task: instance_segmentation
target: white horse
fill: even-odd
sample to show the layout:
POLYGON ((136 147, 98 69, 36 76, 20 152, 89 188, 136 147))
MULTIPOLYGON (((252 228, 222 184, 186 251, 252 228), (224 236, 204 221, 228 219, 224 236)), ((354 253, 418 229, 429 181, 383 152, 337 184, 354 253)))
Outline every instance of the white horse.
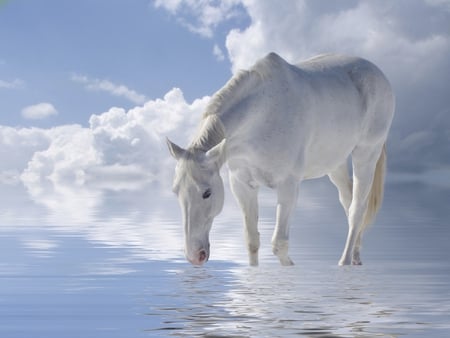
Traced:
POLYGON ((259 233, 257 228, 258 216, 258 186, 267 186, 276 190, 278 199, 275 228, 272 239, 273 252, 284 266, 294 264, 288 256, 289 220, 297 199, 299 184, 302 180, 317 178, 327 175, 338 190, 340 201, 348 218, 349 232, 339 265, 361 264, 360 256, 361 238, 366 226, 372 221, 380 206, 383 194, 385 163, 385 143, 394 113, 394 97, 389 83, 381 71, 373 64, 361 58, 335 55, 321 55, 296 65, 290 64, 276 54, 270 53, 251 68, 232 77, 228 83, 213 96, 205 112, 197 135, 186 150, 167 140, 170 152, 177 162, 173 188, 178 197, 184 220, 186 258, 193 264, 200 265, 208 260, 210 251, 209 234, 214 217, 221 212, 224 201, 224 189, 219 170, 224 163, 228 163, 232 192, 243 210, 250 265, 258 265, 259 233), (353 180, 349 176, 347 161, 351 155, 353 180))

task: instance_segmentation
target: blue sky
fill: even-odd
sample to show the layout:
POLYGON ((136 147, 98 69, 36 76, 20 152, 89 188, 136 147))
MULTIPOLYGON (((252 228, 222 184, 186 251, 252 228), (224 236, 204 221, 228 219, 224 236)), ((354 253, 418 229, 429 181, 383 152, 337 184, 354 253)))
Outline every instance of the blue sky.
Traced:
POLYGON ((180 87, 188 101, 206 95, 210 95, 222 85, 231 75, 229 62, 225 60, 219 61, 213 54, 213 46, 224 42, 224 36, 219 30, 215 38, 206 38, 192 33, 181 25, 163 9, 157 8, 148 0, 133 1, 101 0, 62 1, 52 0, 39 1, 11 0, 0 5, 0 80, 12 84, 10 90, 0 89, 1 111, 0 124, 15 126, 47 126, 69 123, 87 124, 90 115, 108 110, 111 106, 131 107, 137 103, 123 96, 116 96, 103 91, 87 91, 81 83, 73 80, 75 76, 108 81, 118 86, 122 85, 148 99, 161 97, 173 87, 180 87), (23 108, 41 102, 51 102, 58 111, 58 115, 45 120, 31 121, 23 118, 21 112, 23 108))
POLYGON ((102 0, 58 1, 2 0, 0 8, 0 183, 32 185, 66 183, 81 185, 107 178, 112 181, 126 177, 152 179, 166 174, 170 159, 164 143, 166 135, 182 146, 188 142, 210 97, 239 69, 246 68, 269 52, 275 51, 291 63, 322 53, 332 52, 362 56, 376 63, 391 81, 397 98, 397 109, 388 143, 389 170, 409 177, 439 175, 441 181, 450 179, 450 0, 384 0, 372 1, 352 0, 336 2, 317 0, 222 0, 138 0, 134 1, 102 0))

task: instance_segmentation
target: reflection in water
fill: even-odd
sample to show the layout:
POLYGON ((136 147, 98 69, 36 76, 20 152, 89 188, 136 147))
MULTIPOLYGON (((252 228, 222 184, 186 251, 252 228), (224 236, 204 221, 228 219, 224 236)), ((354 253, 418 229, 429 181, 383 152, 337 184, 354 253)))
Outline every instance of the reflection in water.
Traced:
MULTIPOLYGON (((363 268, 327 268, 314 269, 314 264, 305 268, 285 268, 272 266, 265 269, 257 269, 238 266, 232 267, 214 266, 214 270, 201 268, 172 271, 179 279, 181 284, 176 294, 167 295, 162 303, 167 304, 176 299, 176 306, 153 304, 148 315, 165 318, 159 327, 150 331, 157 332, 169 331, 176 336, 201 336, 265 337, 284 336, 349 337, 397 336, 417 333, 419 337, 425 332, 431 337, 435 331, 437 337, 450 328, 450 324, 445 324, 445 317, 448 312, 448 298, 446 308, 430 309, 425 306, 426 299, 412 301, 411 296, 428 290, 429 286, 425 285, 413 287, 397 284, 386 291, 385 286, 394 272, 384 269, 382 280, 376 277, 383 272, 376 269, 370 270, 363 268), (440 323, 427 321, 422 312, 426 309, 431 316, 439 317, 444 322, 440 323), (409 295, 408 299, 399 298, 399 292, 409 295)), ((440 290, 436 289, 432 292, 446 292, 447 285, 440 290)), ((416 276, 407 274, 403 276, 406 280, 416 276)))
POLYGON ((182 229, 177 201, 158 187, 148 186, 141 190, 89 190, 84 188, 52 187, 47 191, 34 191, 31 196, 19 187, 7 186, 2 191, 0 209, 0 337, 147 337, 151 336, 268 337, 288 336, 329 337, 417 336, 442 337, 450 330, 450 306, 448 229, 450 191, 417 184, 400 184, 388 186, 384 207, 375 226, 368 232, 363 253, 364 267, 336 267, 346 235, 345 219, 333 187, 324 181, 303 185, 292 228, 291 255, 297 265, 293 267, 281 267, 271 253, 270 242, 275 210, 273 196, 266 192, 261 200, 261 267, 248 268, 240 213, 229 192, 224 211, 217 219, 211 234, 212 257, 205 267, 195 268, 184 261, 182 229))

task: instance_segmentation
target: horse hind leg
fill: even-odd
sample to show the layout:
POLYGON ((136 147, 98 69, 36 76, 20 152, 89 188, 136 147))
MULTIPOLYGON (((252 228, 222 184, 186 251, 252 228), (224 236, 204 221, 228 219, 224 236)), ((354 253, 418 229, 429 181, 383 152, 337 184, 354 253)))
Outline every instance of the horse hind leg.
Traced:
POLYGON ((339 196, 339 200, 344 210, 347 218, 349 214, 349 209, 352 199, 352 182, 349 176, 347 162, 345 162, 337 168, 335 170, 328 174, 331 182, 335 185, 338 190, 339 196))
POLYGON ((352 264, 357 265, 361 265, 360 254, 362 235, 366 227, 373 219, 381 204, 383 192, 385 161, 385 152, 384 145, 372 147, 356 147, 352 155, 353 163, 353 182, 352 201, 350 205, 348 218, 349 224, 349 230, 345 247, 338 265, 347 265, 352 264))
POLYGON ((362 263, 360 257, 362 238, 365 228, 372 222, 381 206, 382 201, 384 193, 384 179, 386 163, 386 150, 384 144, 376 165, 370 195, 369 193, 368 204, 366 211, 364 215, 362 226, 362 231, 360 231, 355 242, 353 253, 352 264, 355 265, 361 265, 362 263))
MULTIPOLYGON (((353 185, 349 175, 348 170, 347 162, 344 163, 328 175, 331 182, 335 185, 338 190, 339 196, 339 200, 345 212, 347 220, 349 216, 349 211, 350 205, 352 201, 352 187, 353 185)), ((362 231, 360 231, 356 239, 353 251, 352 264, 355 265, 361 265, 360 252, 361 243, 362 237, 362 231)))
POLYGON ((362 265, 362 262, 360 256, 361 246, 363 231, 362 229, 358 234, 356 239, 353 251, 352 258, 352 265, 362 265))

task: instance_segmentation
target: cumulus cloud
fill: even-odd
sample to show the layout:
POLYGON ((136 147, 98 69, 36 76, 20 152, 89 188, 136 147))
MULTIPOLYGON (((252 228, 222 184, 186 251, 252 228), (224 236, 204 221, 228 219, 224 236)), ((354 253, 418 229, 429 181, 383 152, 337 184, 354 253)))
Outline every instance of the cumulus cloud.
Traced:
POLYGON ((56 184, 68 182, 72 183, 80 184, 84 183, 85 173, 86 169, 94 166, 100 163, 98 152, 92 145, 93 141, 93 137, 89 129, 76 125, 67 125, 50 129, 45 131, 51 141, 48 147, 44 150, 35 152, 27 164, 27 166, 21 175, 21 179, 28 184, 39 184, 45 181, 50 181, 56 184))
POLYGON ((185 101, 182 91, 175 87, 165 95, 163 99, 159 99, 148 101, 142 106, 138 106, 128 111, 120 108, 113 108, 103 114, 91 116, 89 123, 94 139, 95 148, 101 149, 104 163, 108 164, 117 163, 125 165, 136 163, 142 163, 149 167, 158 167, 162 151, 166 149, 161 147, 166 136, 173 137, 181 143, 185 143, 194 126, 199 123, 201 114, 209 98, 197 99, 190 105, 185 101))
POLYGON ((281 7, 277 1, 260 1, 244 0, 243 2, 251 18, 251 24, 243 30, 235 29, 227 35, 227 46, 234 70, 248 67, 265 54, 271 51, 276 51, 293 62, 321 53, 336 51, 365 56, 383 64, 391 69, 402 70, 402 76, 414 66, 426 66, 423 60, 427 60, 431 63, 441 60, 444 56, 440 53, 449 51, 448 16, 437 6, 429 7, 421 1, 398 1, 394 3, 387 1, 368 2, 364 1, 351 1, 337 4, 309 1, 287 1, 281 7))
POLYGON ((165 137, 169 137, 181 145, 186 145, 200 122, 201 116, 209 100, 209 96, 187 103, 181 90, 175 87, 161 99, 150 100, 127 111, 121 108, 113 108, 101 114, 91 116, 88 127, 77 125, 64 125, 48 129, 34 128, 17 128, 0 126, 0 157, 9 159, 0 163, 0 182, 11 183, 23 182, 32 194, 40 194, 42 186, 71 184, 77 186, 89 185, 100 188, 123 189, 130 189, 142 186, 142 182, 148 182, 156 180, 167 181, 172 174, 173 162, 166 148, 165 137))
POLYGON ((48 117, 53 116, 58 114, 58 112, 55 108, 51 103, 44 102, 37 104, 28 106, 22 109, 22 116, 26 119, 36 120, 48 118, 48 117))
POLYGON ((0 156, 3 160, 0 163, 0 181, 4 183, 18 183, 20 176, 27 166, 29 161, 36 152, 47 149, 51 142, 51 137, 46 130, 35 128, 16 128, 4 126, 0 126, 0 156))
POLYGON ((72 81, 83 84, 86 89, 94 91, 103 91, 115 96, 122 97, 130 101, 135 104, 141 104, 145 103, 146 99, 145 95, 139 93, 123 85, 116 84, 108 80, 104 80, 93 78, 88 77, 84 75, 74 74, 70 77, 72 81))

